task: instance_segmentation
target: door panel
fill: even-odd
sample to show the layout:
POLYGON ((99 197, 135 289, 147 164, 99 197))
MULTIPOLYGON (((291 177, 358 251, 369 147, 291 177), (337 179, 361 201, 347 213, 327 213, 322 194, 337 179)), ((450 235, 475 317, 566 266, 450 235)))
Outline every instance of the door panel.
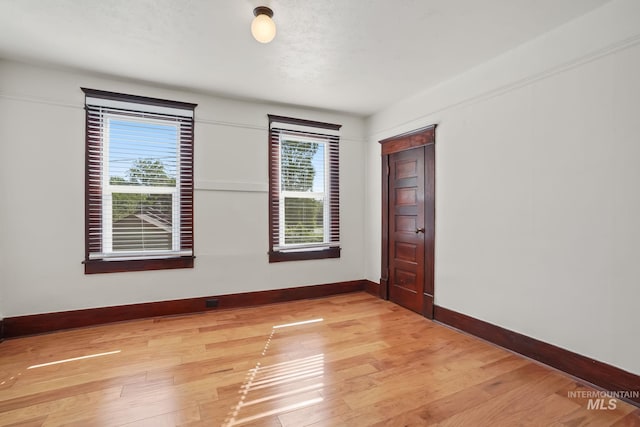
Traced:
POLYGON ((409 243, 395 242, 396 255, 396 259, 416 263, 417 261, 417 245, 409 243))
POLYGON ((379 141, 381 145, 382 163, 382 219, 381 272, 379 294, 381 298, 389 299, 421 314, 428 318, 433 318, 434 286, 435 212, 435 124, 419 129, 379 141))
POLYGON ((425 219, 425 188, 424 169, 425 147, 418 147, 389 155, 389 296, 390 300, 412 310, 422 314, 424 310, 425 270, 425 235, 424 231, 425 219))

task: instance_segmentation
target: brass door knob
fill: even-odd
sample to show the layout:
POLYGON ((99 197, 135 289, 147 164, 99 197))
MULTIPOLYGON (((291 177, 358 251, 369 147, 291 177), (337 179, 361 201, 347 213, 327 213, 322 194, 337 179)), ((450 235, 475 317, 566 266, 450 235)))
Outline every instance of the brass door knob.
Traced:
POLYGON ((421 233, 425 234, 423 233, 425 233, 425 228, 423 227, 421 228, 417 228, 415 232, 416 234, 421 233))

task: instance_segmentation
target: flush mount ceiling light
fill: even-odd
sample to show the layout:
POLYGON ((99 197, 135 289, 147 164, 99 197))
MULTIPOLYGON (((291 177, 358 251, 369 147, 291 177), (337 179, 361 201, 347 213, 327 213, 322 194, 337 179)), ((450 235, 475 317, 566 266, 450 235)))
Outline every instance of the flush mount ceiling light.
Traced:
POLYGON ((260 6, 255 8, 253 12, 255 16, 251 25, 251 31, 254 38, 261 43, 268 43, 272 41, 276 34, 276 27, 274 22, 271 18, 273 17, 273 11, 269 8, 265 6, 260 6))

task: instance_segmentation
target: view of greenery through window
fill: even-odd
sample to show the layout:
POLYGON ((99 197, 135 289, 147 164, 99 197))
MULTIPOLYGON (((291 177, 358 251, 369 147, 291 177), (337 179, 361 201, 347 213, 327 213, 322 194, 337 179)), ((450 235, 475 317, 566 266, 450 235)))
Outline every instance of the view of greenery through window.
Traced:
MULTIPOLYGON (((110 185, 135 186, 150 186, 175 187, 176 183, 175 177, 171 177, 166 173, 165 168, 161 161, 152 159, 138 159, 129 170, 126 177, 116 176, 110 177, 110 185)), ((164 213, 171 217, 171 203, 162 203, 163 200, 166 201, 168 195, 156 194, 130 193, 113 193, 113 208, 112 215, 114 223, 134 213, 145 213, 144 209, 148 207, 154 207, 164 213)))
POLYGON ((281 144, 281 190, 284 201, 284 244, 319 243, 324 241, 324 200, 325 196, 324 169, 324 144, 304 141, 284 140, 281 144))
POLYGON ((138 121, 118 120, 110 120, 109 167, 109 183, 111 187, 113 250, 170 250, 172 246, 173 198, 173 190, 176 186, 176 165, 177 130, 175 126, 138 121), (140 192, 132 191, 131 187, 148 187, 140 192), (149 187, 158 189, 152 191, 149 187))

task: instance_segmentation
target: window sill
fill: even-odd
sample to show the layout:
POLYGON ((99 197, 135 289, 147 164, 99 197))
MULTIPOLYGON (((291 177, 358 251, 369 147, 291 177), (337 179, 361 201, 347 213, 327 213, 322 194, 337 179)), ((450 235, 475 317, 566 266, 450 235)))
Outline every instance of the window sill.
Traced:
POLYGON ((120 272, 142 271, 153 270, 191 268, 194 266, 194 256, 159 259, 148 259, 126 260, 111 261, 99 260, 94 260, 84 261, 85 270, 85 274, 94 274, 120 272))
POLYGON ((292 251, 284 252, 278 251, 269 253, 269 263, 291 261, 297 261, 319 259, 340 258, 341 247, 333 247, 319 250, 292 251))

